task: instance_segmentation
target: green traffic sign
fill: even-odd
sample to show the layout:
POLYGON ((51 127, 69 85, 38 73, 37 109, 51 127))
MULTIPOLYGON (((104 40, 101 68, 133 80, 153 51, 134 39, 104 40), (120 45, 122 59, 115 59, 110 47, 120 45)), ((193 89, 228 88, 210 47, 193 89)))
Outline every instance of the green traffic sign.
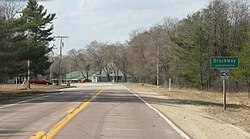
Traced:
POLYGON ((210 67, 213 69, 225 69, 238 68, 239 66, 239 61, 238 57, 212 57, 210 60, 210 67))

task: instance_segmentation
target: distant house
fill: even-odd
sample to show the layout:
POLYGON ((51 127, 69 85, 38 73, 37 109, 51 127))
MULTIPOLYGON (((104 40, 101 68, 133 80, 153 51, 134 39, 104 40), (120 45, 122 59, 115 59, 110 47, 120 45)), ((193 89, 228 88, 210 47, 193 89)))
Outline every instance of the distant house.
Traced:
MULTIPOLYGON (((71 82, 80 82, 86 78, 84 77, 88 77, 87 76, 86 72, 82 71, 84 72, 78 71, 75 71, 65 74, 63 81, 66 82, 70 81, 71 82)), ((89 74, 89 78, 91 81, 91 75, 93 74, 89 74)))
MULTIPOLYGON (((92 81, 93 82, 124 82, 126 81, 124 76, 122 72, 120 70, 117 76, 116 73, 112 72, 109 75, 109 80, 107 74, 103 71, 100 73, 102 74, 96 73, 95 74, 89 73, 89 75, 88 79, 92 81)), ((74 83, 81 82, 83 80, 85 80, 84 76, 87 77, 86 72, 82 71, 84 72, 78 71, 73 71, 75 72, 71 72, 66 74, 65 75, 63 79, 63 83, 64 81, 65 83, 69 81, 72 82, 76 82, 74 83)), ((131 76, 127 75, 127 82, 132 82, 133 80, 133 78, 131 76)))
POLYGON ((8 77, 7 82, 7 84, 15 84, 16 82, 16 78, 14 77, 8 77))
MULTIPOLYGON (((125 82, 126 80, 124 75, 120 70, 116 76, 116 73, 112 72, 109 74, 109 78, 110 78, 109 80, 107 75, 103 70, 100 75, 100 73, 93 74, 91 77, 92 82, 125 82)), ((127 82, 132 82, 133 80, 133 78, 129 75, 127 75, 127 82)))

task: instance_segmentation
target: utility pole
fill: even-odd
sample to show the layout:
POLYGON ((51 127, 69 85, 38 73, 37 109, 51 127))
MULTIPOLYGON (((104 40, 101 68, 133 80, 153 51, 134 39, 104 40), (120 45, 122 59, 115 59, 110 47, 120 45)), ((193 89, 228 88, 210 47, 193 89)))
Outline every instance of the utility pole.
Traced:
MULTIPOLYGON (((27 76, 26 85, 26 89, 30 89, 30 60, 28 57, 27 64, 27 76)), ((27 38, 30 39, 30 33, 28 28, 27 33, 27 38)), ((17 11, 16 13, 15 11, 15 14, 20 13, 24 13, 22 12, 17 11)), ((29 18, 27 18, 26 22, 29 23, 29 18)), ((29 52, 30 54, 29 49, 30 46, 28 46, 28 54, 29 52)), ((31 45, 29 43, 28 43, 28 45, 31 45)))
POLYGON ((159 46, 157 46, 157 88, 159 88, 159 46))
POLYGON ((66 38, 69 38, 69 36, 54 36, 54 38, 59 38, 60 40, 60 47, 59 62, 59 79, 58 84, 59 86, 62 85, 62 77, 61 70, 62 56, 62 51, 63 47, 62 49, 63 45, 63 41, 62 40, 66 38))
MULTIPOLYGON (((31 57, 29 57, 27 61, 27 89, 30 89, 30 59, 29 58, 31 57)), ((29 40, 31 35, 28 28, 27 33, 28 33, 27 36, 29 40)), ((29 56, 30 56, 30 51, 29 47, 31 46, 28 46, 28 50, 29 56)), ((27 23, 29 23, 29 18, 27 18, 27 23)), ((29 41, 28 40, 28 45, 30 45, 29 41)))
MULTIPOLYGON (((54 46, 55 48, 55 44, 53 44, 52 47, 50 59, 51 64, 54 60, 54 53, 53 49, 55 49, 54 46)), ((52 71, 53 73, 52 65, 50 65, 50 75, 49 79, 50 77, 50 82, 52 82, 52 71)))
POLYGON ((27 67, 28 69, 27 74, 28 72, 27 79, 27 89, 30 89, 30 60, 27 61, 27 67))
MULTIPOLYGON (((159 63, 160 53, 160 47, 161 43, 160 43, 158 44, 157 45, 157 49, 156 47, 157 51, 156 49, 157 53, 157 82, 156 85, 158 89, 159 87, 159 65, 160 61, 159 63)), ((160 35, 159 38, 162 38, 162 33, 160 29, 162 28, 158 28, 157 31, 158 34, 160 35)))

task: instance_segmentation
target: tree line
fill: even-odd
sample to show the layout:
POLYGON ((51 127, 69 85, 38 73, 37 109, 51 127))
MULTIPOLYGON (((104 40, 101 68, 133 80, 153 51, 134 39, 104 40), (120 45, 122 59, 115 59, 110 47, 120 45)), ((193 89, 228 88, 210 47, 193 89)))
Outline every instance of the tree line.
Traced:
MULTIPOLYGON (((134 82, 156 84, 158 79, 160 85, 167 85, 170 78, 177 87, 192 87, 202 89, 221 89, 221 82, 218 70, 210 68, 210 58, 214 56, 238 56, 240 60, 240 68, 232 70, 230 70, 230 87, 236 91, 240 90, 245 90, 250 88, 250 18, 249 5, 248 1, 240 0, 211 0, 207 7, 182 19, 167 17, 153 26, 146 29, 138 29, 131 32, 130 37, 125 43, 112 43, 93 41, 83 48, 78 50, 74 49, 70 50, 63 58, 62 73, 66 73, 77 70, 82 72, 82 75, 87 79, 91 74, 104 72, 109 80, 111 73, 115 73, 117 76, 120 71, 127 79, 128 75, 133 77, 134 82)), ((48 14, 46 9, 34 0, 29 0, 27 5, 23 8, 19 3, 6 0, 2 0, 0 4, 0 82, 5 83, 8 77, 23 77, 27 76, 27 60, 31 60, 31 66, 30 68, 32 77, 35 78, 40 75, 48 75, 51 64, 49 61, 49 53, 53 49, 49 46, 49 42, 53 40, 52 34, 53 28, 53 21, 55 18, 55 14, 48 14)), ((58 58, 54 57, 52 68, 54 78, 58 77, 58 58)), ((118 77, 114 80, 118 81, 118 77)))
MULTIPOLYGON (((163 85, 167 84, 170 78, 177 87, 192 87, 202 89, 221 89, 221 81, 218 70, 210 68, 210 58, 214 56, 238 56, 240 60, 240 68, 236 69, 230 70, 230 87, 235 91, 249 89, 250 85, 250 21, 249 2, 241 0, 212 0, 205 8, 188 16, 182 20, 169 17, 165 18, 157 24, 147 29, 139 29, 135 30, 130 34, 130 38, 124 43, 109 43, 93 41, 84 48, 79 50, 74 49, 70 50, 64 58, 65 65, 72 65, 63 67, 65 73, 71 71, 76 70, 83 71, 87 73, 100 72, 104 71, 109 79, 110 74, 120 71, 127 77, 127 75, 133 76, 134 82, 156 84, 157 82, 157 68, 158 66, 159 84, 163 85)), ((83 76, 89 76, 88 74, 83 76)))
POLYGON ((55 14, 48 14, 44 6, 38 4, 36 0, 29 0, 26 6, 23 9, 23 2, 4 0, 0 1, 0 78, 0 83, 6 83, 9 77, 26 77, 28 68, 27 63, 28 59, 30 62, 30 69, 31 75, 34 79, 39 75, 45 75, 48 73, 48 69, 52 63, 48 61, 48 53, 53 49, 49 47, 49 42, 53 40, 53 37, 51 37, 53 29, 53 25, 52 22, 55 18, 55 14))

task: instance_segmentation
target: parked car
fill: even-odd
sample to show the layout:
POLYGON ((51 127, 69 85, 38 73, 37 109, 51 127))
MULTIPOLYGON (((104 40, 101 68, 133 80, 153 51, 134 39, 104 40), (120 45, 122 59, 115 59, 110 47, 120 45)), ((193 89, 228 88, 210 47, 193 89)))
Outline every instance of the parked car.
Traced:
POLYGON ((35 80, 30 80, 30 84, 39 84, 52 85, 52 82, 51 82, 47 80, 39 80, 33 79, 35 80))
POLYGON ((80 83, 91 82, 93 81, 89 79, 88 80, 84 79, 80 81, 82 82, 80 83))

